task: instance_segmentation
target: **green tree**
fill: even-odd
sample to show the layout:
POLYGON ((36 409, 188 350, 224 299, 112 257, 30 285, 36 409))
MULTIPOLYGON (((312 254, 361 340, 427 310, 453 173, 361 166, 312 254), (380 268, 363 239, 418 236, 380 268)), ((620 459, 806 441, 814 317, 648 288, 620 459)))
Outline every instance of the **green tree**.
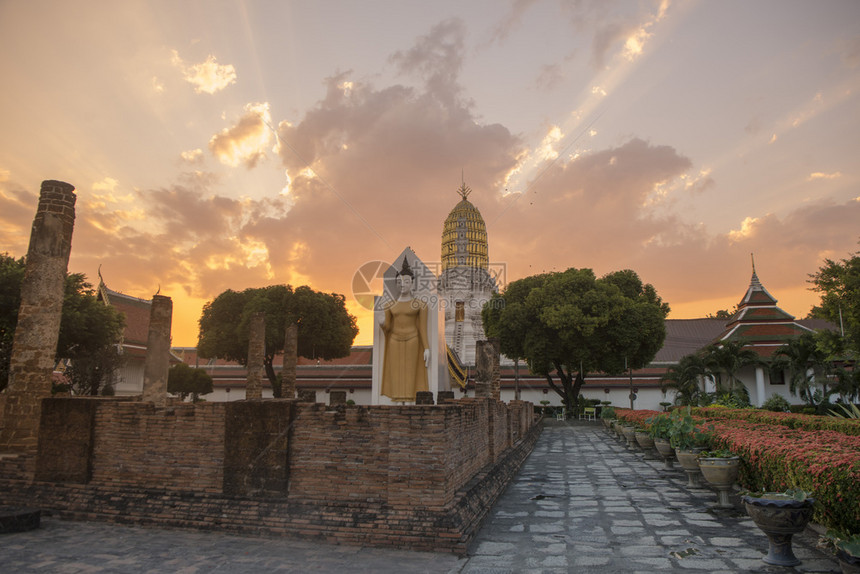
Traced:
POLYGON ((775 351, 771 369, 779 371, 787 371, 789 375, 789 390, 793 395, 798 396, 807 403, 813 406, 822 401, 827 402, 831 393, 828 387, 828 377, 833 371, 833 364, 828 355, 827 351, 820 346, 818 337, 812 333, 804 333, 798 337, 790 340, 775 351))
POLYGON ((183 401, 190 395, 193 402, 197 402, 200 395, 208 394, 213 391, 213 384, 212 377, 203 369, 191 367, 183 362, 170 367, 168 373, 167 390, 169 393, 178 394, 183 401))
POLYGON ((235 361, 247 366, 248 340, 250 321, 254 312, 263 311, 266 315, 266 326, 264 368, 275 397, 281 397, 281 383, 274 371, 273 358, 283 349, 286 324, 298 323, 298 355, 308 358, 332 359, 347 356, 358 330, 355 317, 346 311, 344 295, 318 292, 304 285, 294 289, 289 285, 277 285, 267 287, 247 289, 241 292, 227 290, 205 305, 199 323, 198 351, 201 356, 235 361))
POLYGON ((628 367, 634 369, 644 367, 661 347, 665 337, 664 321, 669 309, 650 284, 643 284, 636 273, 630 270, 616 272, 597 279, 592 270, 571 268, 566 271, 532 276, 510 283, 503 295, 495 295, 481 313, 487 336, 499 338, 501 351, 509 357, 525 359, 532 373, 545 377, 549 385, 562 399, 568 409, 576 404, 587 374, 593 372, 620 374, 628 367))
POLYGON ((712 314, 709 313, 706 318, 723 319, 727 320, 730 319, 734 316, 737 311, 736 305, 732 310, 723 309, 719 310, 712 314))
POLYGON ((730 340, 723 342, 709 345, 702 352, 702 357, 709 371, 715 378, 715 385, 718 394, 727 393, 749 400, 748 392, 746 388, 738 378, 738 374, 743 367, 759 364, 760 359, 757 353, 742 340, 730 340))
POLYGON ((23 279, 25 268, 24 258, 16 259, 4 253, 0 256, 0 390, 4 389, 8 383, 9 365, 20 302, 20 286, 23 279))
MULTIPOLYGON (((83 274, 75 273, 66 275, 63 307, 56 355, 57 359, 69 359, 70 366, 66 373, 75 394, 96 395, 107 385, 112 385, 113 376, 122 361, 118 347, 124 327, 124 316, 115 309, 97 300, 95 291, 83 274)), ((25 258, 15 259, 5 254, 0 254, 0 390, 8 383, 8 370, 20 302, 20 290, 25 268, 25 258)))
POLYGON ((675 404, 686 406, 696 406, 704 392, 702 385, 702 379, 711 374, 703 357, 696 353, 683 356, 676 365, 670 366, 661 378, 661 387, 664 391, 668 388, 675 390, 675 404))
POLYGON ((844 332, 846 349, 850 352, 850 358, 856 360, 860 355, 860 251, 850 257, 837 262, 826 258, 824 264, 816 273, 810 275, 811 289, 819 293, 821 297, 820 305, 813 310, 815 316, 826 319, 838 327, 840 333, 844 332))

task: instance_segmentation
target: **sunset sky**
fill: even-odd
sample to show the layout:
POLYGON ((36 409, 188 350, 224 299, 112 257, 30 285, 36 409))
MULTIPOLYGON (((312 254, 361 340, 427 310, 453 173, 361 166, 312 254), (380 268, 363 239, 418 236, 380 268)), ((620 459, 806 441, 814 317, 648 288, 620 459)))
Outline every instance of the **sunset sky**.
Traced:
POLYGON ((442 223, 457 201, 462 176, 487 224, 491 262, 505 265, 507 281, 544 271, 588 267, 600 274, 631 267, 671 305, 673 318, 696 318, 737 303, 750 283, 750 253, 754 253, 758 276, 787 312, 803 317, 818 299, 806 280, 828 258, 842 259, 860 247, 860 1, 608 1, 494 0, 420 1, 52 1, 0 1, 0 126, 0 252, 24 256, 42 179, 60 179, 77 187, 77 214, 69 269, 96 281, 99 265, 109 288, 147 299, 159 289, 174 300, 173 344, 195 346, 201 306, 225 290, 288 283, 344 294, 362 329, 355 343, 371 343, 371 316, 353 296, 353 275, 366 261, 391 261, 408 245, 427 263, 439 261, 442 223))

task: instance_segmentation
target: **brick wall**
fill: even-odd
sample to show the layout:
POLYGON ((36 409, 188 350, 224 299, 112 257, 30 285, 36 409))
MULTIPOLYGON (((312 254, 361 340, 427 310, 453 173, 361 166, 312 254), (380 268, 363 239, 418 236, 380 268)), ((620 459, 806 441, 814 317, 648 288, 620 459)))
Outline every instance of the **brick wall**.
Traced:
POLYGON ((530 451, 538 435, 530 403, 517 402, 509 405, 488 399, 467 399, 439 406, 341 406, 334 408, 288 400, 187 404, 158 408, 149 403, 74 398, 46 400, 38 471, 35 482, 25 477, 22 464, 0 460, 0 504, 35 504, 70 518, 223 530, 255 534, 284 534, 312 539, 462 553, 491 506, 530 451), (62 449, 71 452, 62 462, 50 462, 62 449), (519 421, 519 440, 511 442, 514 421, 519 421))

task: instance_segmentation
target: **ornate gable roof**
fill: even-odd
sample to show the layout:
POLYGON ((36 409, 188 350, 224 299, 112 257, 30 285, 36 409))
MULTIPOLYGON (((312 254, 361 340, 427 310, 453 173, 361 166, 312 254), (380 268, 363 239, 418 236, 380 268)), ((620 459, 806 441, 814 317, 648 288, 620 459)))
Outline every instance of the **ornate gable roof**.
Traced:
POLYGON ((757 276, 753 262, 751 282, 748 289, 738 305, 738 310, 726 325, 725 329, 713 342, 717 343, 734 340, 744 340, 762 357, 769 357, 787 341, 812 330, 796 321, 794 317, 777 306, 777 301, 765 288, 757 276))

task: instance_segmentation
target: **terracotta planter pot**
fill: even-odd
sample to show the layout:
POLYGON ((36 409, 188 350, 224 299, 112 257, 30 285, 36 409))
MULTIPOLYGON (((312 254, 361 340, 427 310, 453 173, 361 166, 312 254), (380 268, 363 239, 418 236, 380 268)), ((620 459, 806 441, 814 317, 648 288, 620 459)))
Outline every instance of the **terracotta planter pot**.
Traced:
POLYGON ((800 501, 778 493, 767 493, 760 498, 749 496, 743 496, 742 500, 748 514, 769 539, 769 553, 762 559, 765 563, 782 566, 796 566, 802 562, 793 555, 791 543, 792 536, 804 530, 812 515, 814 499, 810 498, 800 501))
POLYGON ((698 464, 698 455, 703 449, 698 447, 691 449, 675 449, 675 454, 678 461, 688 476, 687 488, 701 488, 700 480, 701 474, 698 464))
POLYGON ((739 457, 721 458, 705 458, 699 457, 698 462, 700 471, 706 480, 717 489, 718 495, 717 507, 722 508, 732 508, 733 506, 729 500, 729 492, 737 479, 740 459, 739 457))
POLYGON ((654 446, 658 453, 664 460, 665 469, 669 470, 673 469, 673 461, 675 453, 669 441, 664 439, 656 438, 654 441, 654 446))

